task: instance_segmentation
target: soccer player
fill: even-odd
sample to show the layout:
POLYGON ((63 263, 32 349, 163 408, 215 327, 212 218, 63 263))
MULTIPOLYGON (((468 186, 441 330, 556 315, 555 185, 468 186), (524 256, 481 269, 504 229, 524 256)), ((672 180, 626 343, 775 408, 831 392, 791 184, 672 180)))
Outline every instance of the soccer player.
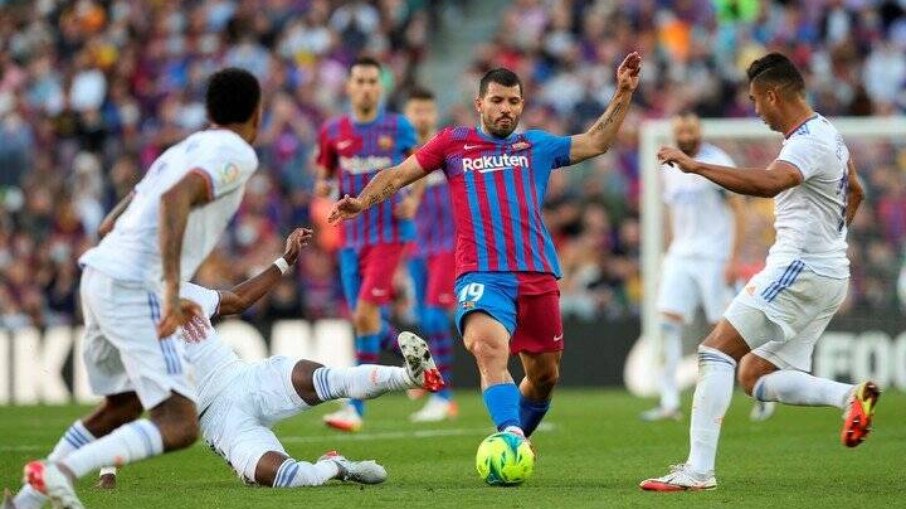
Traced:
MULTIPOLYGON (((741 241, 744 235, 743 203, 740 197, 732 194, 703 177, 684 173, 666 165, 662 177, 664 198, 670 220, 671 242, 664 260, 658 299, 661 348, 660 405, 640 415, 644 421, 679 420, 682 416, 680 409, 680 393, 676 380, 676 371, 682 356, 682 328, 693 320, 696 309, 701 306, 709 323, 716 324, 731 299, 741 241)), ((702 140, 700 120, 693 112, 683 112, 673 118, 673 134, 678 148, 696 161, 733 167, 733 161, 723 150, 702 140)))
MULTIPOLYGON (((446 383, 446 387, 428 399, 424 407, 410 416, 413 422, 436 422, 455 417, 458 409, 453 399, 450 385, 453 356, 453 337, 451 316, 456 304, 454 292, 455 279, 454 254, 455 232, 449 188, 443 174, 433 173, 424 180, 417 212, 414 216, 417 233, 408 264, 409 271, 414 283, 417 316, 421 330, 428 336, 429 345, 438 363, 438 368, 446 383)), ((423 145, 437 133, 438 112, 433 92, 418 87, 410 93, 404 112, 417 131, 419 146, 423 145)))
POLYGON ((241 202, 246 182, 259 164, 253 146, 259 127, 261 90, 256 78, 244 70, 228 68, 211 75, 206 94, 206 107, 211 128, 194 134, 167 150, 154 162, 136 188, 134 197, 111 232, 79 260, 84 268, 80 291, 85 321, 84 358, 92 391, 106 398, 94 413, 72 424, 45 461, 34 461, 25 466, 26 484, 14 501, 21 508, 42 505, 45 493, 56 507, 83 508, 73 488, 73 481, 106 465, 130 463, 190 446, 197 439, 198 429, 194 394, 181 361, 179 344, 168 339, 180 326, 190 326, 191 317, 202 314, 198 304, 180 298, 180 282, 190 279, 215 245, 241 202), (144 409, 148 410, 148 419, 138 419, 144 409))
MULTIPOLYGON (((328 120, 320 131, 319 142, 317 194, 325 197, 332 192, 332 180, 338 180, 340 194, 358 194, 381 168, 397 164, 410 154, 416 143, 414 128, 403 116, 384 112, 381 105, 380 62, 368 57, 360 57, 350 67, 346 88, 352 109, 351 113, 328 120)), ((343 246, 339 254, 340 275, 345 298, 353 314, 356 360, 361 364, 377 362, 382 338, 388 326, 381 318, 381 307, 389 303, 393 295, 392 279, 407 243, 414 240, 415 230, 410 214, 417 208, 417 203, 400 203, 406 200, 417 200, 417 196, 401 196, 343 226, 341 233, 343 246)), ((364 404, 361 400, 354 399, 341 410, 324 416, 325 423, 335 429, 352 432, 362 428, 364 404)))
MULTIPOLYGON (((269 487, 297 487, 321 485, 332 479, 369 484, 383 483, 387 475, 383 467, 373 461, 350 461, 334 452, 326 454, 313 463, 291 459, 271 429, 274 424, 303 412, 323 402, 341 398, 372 399, 387 392, 418 388, 434 392, 443 387, 443 382, 425 342, 410 332, 400 333, 398 342, 405 361, 405 368, 375 365, 362 365, 350 368, 329 368, 309 360, 275 356, 259 362, 242 362, 228 344, 219 339, 210 324, 209 318, 242 313, 275 287, 289 268, 295 265, 301 248, 308 243, 312 231, 298 228, 288 237, 284 254, 265 270, 228 291, 216 291, 189 283, 183 284, 181 296, 202 306, 206 319, 198 318, 194 332, 175 339, 185 339, 186 360, 195 368, 200 428, 204 439, 211 449, 223 457, 245 483, 269 487)), ((106 487, 112 487, 115 478, 108 477, 106 487)))
POLYGON ((529 437, 549 410, 552 391, 559 378, 559 364, 564 342, 559 306, 559 265, 551 237, 541 218, 541 205, 551 170, 603 154, 610 147, 629 108, 633 92, 638 85, 641 57, 633 52, 624 59, 616 73, 616 92, 605 112, 585 133, 569 137, 557 136, 538 130, 515 132, 524 106, 523 88, 517 75, 506 68, 492 69, 481 78, 475 106, 480 118, 479 126, 446 128, 401 164, 380 172, 357 197, 346 195, 333 206, 330 221, 353 220, 394 195, 400 189, 440 168, 449 182, 456 226, 456 292, 458 299, 456 322, 466 347, 475 358, 480 375, 484 401, 496 428, 529 437), (517 388, 507 366, 510 352, 520 356, 526 375, 517 388))
POLYGON ((757 113, 772 130, 785 134, 785 141, 777 159, 766 167, 740 170, 696 161, 678 149, 663 147, 658 154, 659 159, 688 173, 700 175, 731 191, 751 196, 774 197, 776 240, 768 255, 765 268, 753 277, 731 303, 723 317, 699 347, 699 380, 695 390, 690 429, 691 448, 688 460, 663 477, 645 480, 640 485, 642 489, 660 491, 703 490, 716 488, 714 468, 721 423, 732 396, 734 371, 739 367, 738 379, 745 392, 760 401, 771 401, 795 405, 837 407, 845 411, 841 442, 850 448, 862 443, 869 431, 880 391, 872 381, 851 385, 809 375, 813 347, 845 297, 849 279, 846 234, 863 196, 854 163, 841 135, 826 118, 814 112, 805 98, 805 83, 798 69, 787 57, 773 52, 753 62, 748 69, 749 93, 757 113))

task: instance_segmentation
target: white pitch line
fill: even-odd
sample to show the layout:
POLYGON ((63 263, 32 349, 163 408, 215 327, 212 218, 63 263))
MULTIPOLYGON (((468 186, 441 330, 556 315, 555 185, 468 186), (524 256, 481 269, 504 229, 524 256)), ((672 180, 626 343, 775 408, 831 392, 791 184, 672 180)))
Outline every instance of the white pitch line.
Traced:
MULTIPOLYGON (((288 443, 315 443, 327 441, 345 440, 353 441, 409 439, 415 438, 420 439, 455 436, 480 435, 492 432, 493 428, 484 427, 480 428, 429 429, 425 430, 383 432, 369 433, 337 434, 310 436, 288 436, 278 437, 282 441, 288 443)), ((555 429, 555 425, 548 423, 542 423, 536 431, 541 432, 547 432, 555 429)))
POLYGON ((40 451, 42 450, 46 452, 49 449, 45 446, 27 445, 16 445, 14 446, 0 446, 0 451, 5 452, 23 452, 40 451))

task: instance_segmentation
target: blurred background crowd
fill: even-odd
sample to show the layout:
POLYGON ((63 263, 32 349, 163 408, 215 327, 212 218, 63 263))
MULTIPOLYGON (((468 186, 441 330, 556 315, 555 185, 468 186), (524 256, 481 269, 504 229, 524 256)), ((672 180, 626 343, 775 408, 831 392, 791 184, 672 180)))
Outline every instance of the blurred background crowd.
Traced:
MULTIPOLYGON (((314 144, 322 120, 344 110, 343 87, 347 64, 362 51, 376 56, 387 65, 383 77, 390 109, 398 107, 408 88, 425 77, 421 72, 437 51, 430 47, 436 33, 455 33, 477 3, 428 0, 331 1, 327 0, 0 0, 0 326, 52 325, 77 322, 77 257, 97 240, 95 232, 106 211, 131 190, 151 161, 170 145, 205 124, 203 101, 205 77, 218 66, 233 65, 251 69, 264 84, 265 114, 258 147, 262 168, 249 184, 244 204, 219 248, 198 274, 202 283, 224 287, 266 266, 282 248, 282 238, 293 226, 312 224, 320 231, 317 245, 305 252, 295 274, 249 314, 250 319, 345 316, 335 264, 336 232, 322 223, 327 202, 312 199, 314 144)), ((495 30, 473 51, 459 87, 447 87, 446 122, 475 123, 470 104, 479 75, 500 64, 516 70, 524 80, 529 103, 522 123, 563 134, 581 131, 602 112, 613 91, 613 70, 624 54, 636 48, 646 57, 642 86, 615 148, 604 157, 552 177, 544 215, 558 245, 566 275, 562 283, 564 312, 583 319, 633 317, 640 312, 638 126, 645 118, 664 118, 688 107, 707 117, 751 117, 743 73, 749 61, 769 50, 785 51, 803 68, 815 108, 825 115, 902 115, 906 109, 906 4, 901 0, 760 1, 756 0, 519 0, 501 3, 495 30)), ((869 306, 878 313, 899 308, 895 287, 906 254, 906 140, 850 140, 869 194, 850 235, 855 277, 846 313, 869 306)), ((763 164, 776 154, 777 143, 723 143, 739 163, 763 164)), ((753 201, 750 232, 770 231, 770 207, 753 201)), ((758 232, 746 252, 753 271, 772 238, 758 232)), ((400 311, 405 314, 407 294, 405 276, 399 275, 400 311)))

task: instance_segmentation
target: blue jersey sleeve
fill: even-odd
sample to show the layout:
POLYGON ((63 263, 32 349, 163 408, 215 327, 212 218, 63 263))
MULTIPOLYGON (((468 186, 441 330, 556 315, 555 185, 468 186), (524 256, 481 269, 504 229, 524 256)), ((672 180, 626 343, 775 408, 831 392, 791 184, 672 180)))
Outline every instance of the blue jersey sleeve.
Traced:
POLYGON ((406 117, 402 115, 398 115, 398 125, 397 148, 402 157, 400 162, 406 158, 415 151, 417 140, 416 132, 413 126, 406 117))
POLYGON ((532 143, 533 149, 536 158, 550 161, 550 166, 552 170, 570 164, 570 158, 571 138, 568 136, 557 136, 541 130, 530 130, 525 133, 526 138, 532 143))

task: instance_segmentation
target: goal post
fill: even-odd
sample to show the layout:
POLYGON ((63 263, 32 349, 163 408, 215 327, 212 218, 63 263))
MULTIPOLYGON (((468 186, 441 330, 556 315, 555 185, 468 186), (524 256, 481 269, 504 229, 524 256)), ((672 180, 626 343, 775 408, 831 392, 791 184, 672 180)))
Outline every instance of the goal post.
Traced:
MULTIPOLYGON (((642 283, 641 336, 630 352, 626 362, 624 381, 630 391, 639 395, 653 395, 656 391, 656 372, 660 346, 656 305, 662 258, 666 247, 664 243, 664 207, 661 194, 660 167, 655 154, 662 145, 673 145, 672 124, 669 119, 644 122, 640 130, 639 157, 641 177, 641 229, 640 264, 642 283)), ((759 118, 739 119, 701 119, 703 140, 717 145, 728 144, 739 146, 742 141, 763 146, 763 160, 747 161, 731 148, 727 151, 740 166, 767 165, 780 150, 782 135, 770 130, 759 118)), ((906 117, 839 117, 829 119, 840 132, 850 147, 861 142, 874 142, 884 139, 894 143, 906 144, 906 117)), ((694 360, 687 358, 679 373, 681 386, 689 384, 690 373, 694 382, 694 360)), ((858 156, 856 162, 860 168, 858 156)))

